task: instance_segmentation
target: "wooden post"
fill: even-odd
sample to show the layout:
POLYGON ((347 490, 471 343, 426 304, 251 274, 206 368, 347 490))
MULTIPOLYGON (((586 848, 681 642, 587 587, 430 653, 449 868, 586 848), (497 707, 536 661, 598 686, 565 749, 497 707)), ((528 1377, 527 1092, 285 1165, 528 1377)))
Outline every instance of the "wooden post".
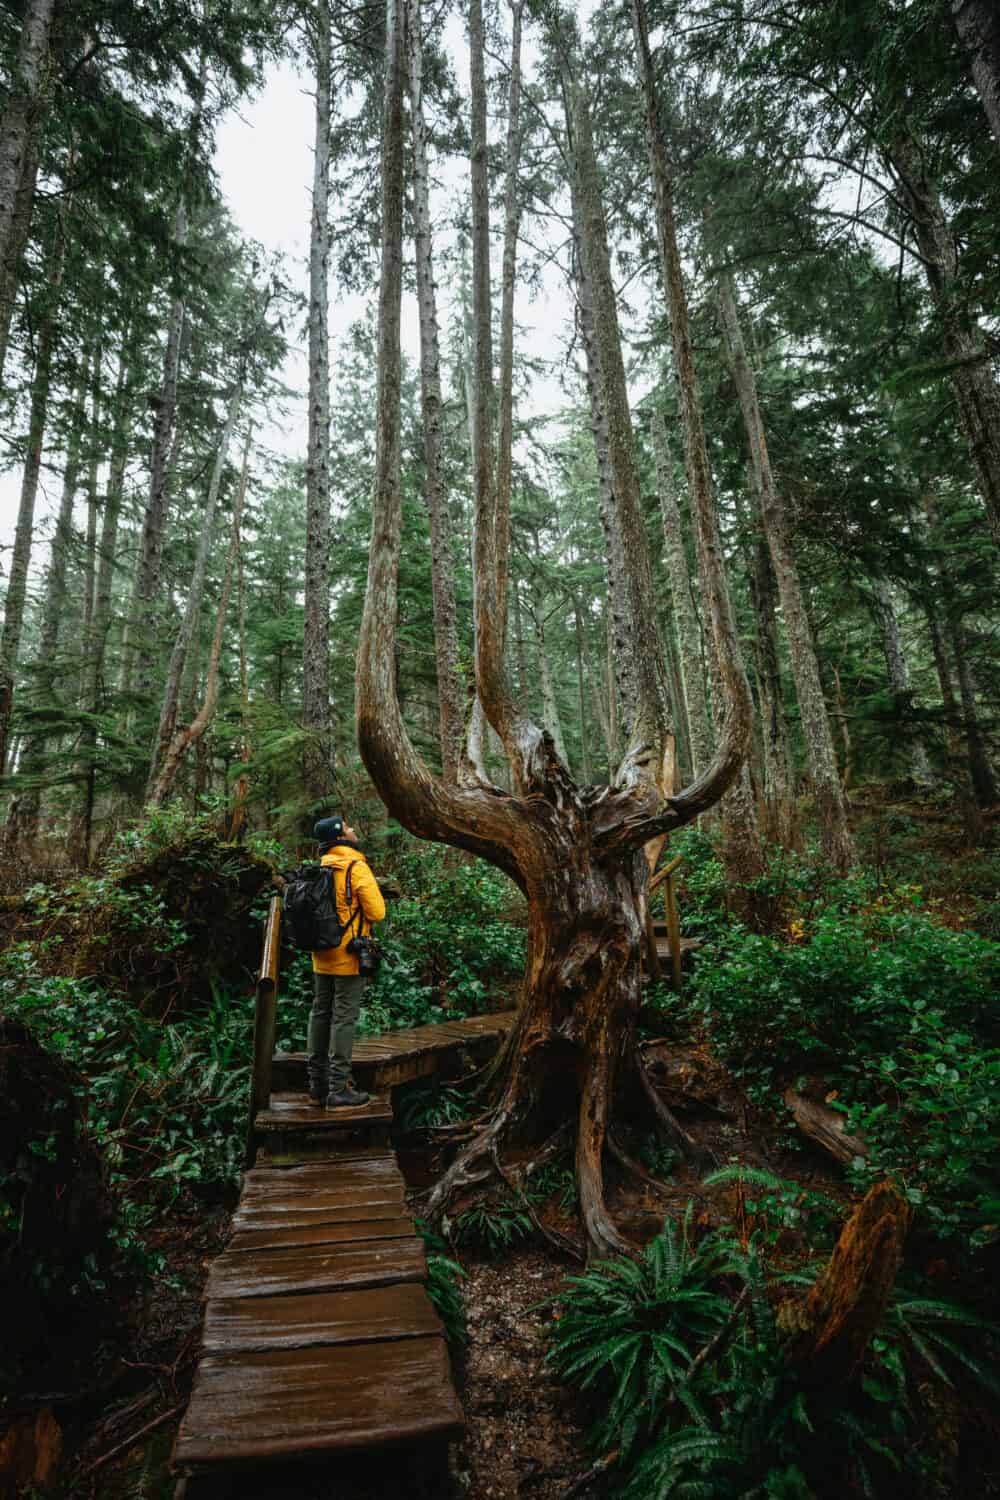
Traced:
POLYGON ((247 1135, 244 1161, 246 1166, 251 1166, 255 1153, 254 1126, 257 1113, 266 1108, 270 1101, 276 1026, 276 1012, 279 969, 282 901, 276 894, 271 900, 265 931, 261 967, 257 980, 253 1049, 253 1061, 247 1135))
POLYGON ((682 987, 682 960, 679 918, 676 899, 675 877, 676 862, 675 867, 666 878, 664 900, 671 960, 673 989, 679 994, 682 987))

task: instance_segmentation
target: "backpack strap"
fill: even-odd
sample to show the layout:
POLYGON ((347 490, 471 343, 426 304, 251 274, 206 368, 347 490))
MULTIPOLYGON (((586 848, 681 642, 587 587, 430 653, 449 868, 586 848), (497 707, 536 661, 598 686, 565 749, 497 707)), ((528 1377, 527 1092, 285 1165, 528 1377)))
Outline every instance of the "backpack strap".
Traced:
POLYGON ((345 933, 350 931, 356 919, 362 919, 359 923, 359 934, 363 923, 363 914, 360 901, 352 914, 351 909, 353 902, 353 891, 351 875, 352 870, 359 861, 355 860, 351 862, 347 868, 345 878, 345 903, 350 914, 345 929, 345 933))

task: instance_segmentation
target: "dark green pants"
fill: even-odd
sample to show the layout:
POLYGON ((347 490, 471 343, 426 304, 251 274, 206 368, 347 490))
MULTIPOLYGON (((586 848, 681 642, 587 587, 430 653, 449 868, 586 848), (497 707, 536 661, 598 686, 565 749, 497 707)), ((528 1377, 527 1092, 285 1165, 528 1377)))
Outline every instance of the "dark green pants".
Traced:
POLYGON ((310 1091, 316 1093, 338 1093, 345 1089, 349 1082, 354 1033, 367 982, 366 977, 359 975, 337 975, 314 973, 314 999, 309 1022, 309 1049, 308 1066, 310 1091))

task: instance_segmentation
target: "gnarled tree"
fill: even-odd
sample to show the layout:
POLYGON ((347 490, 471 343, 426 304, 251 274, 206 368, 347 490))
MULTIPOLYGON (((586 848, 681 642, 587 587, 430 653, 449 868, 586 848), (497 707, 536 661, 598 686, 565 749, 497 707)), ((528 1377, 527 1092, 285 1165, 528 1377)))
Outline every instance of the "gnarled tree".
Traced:
MULTIPOLYGON (((629 1109, 650 1115, 676 1144, 691 1145, 648 1081, 635 1042, 639 992, 639 956, 646 925, 647 844, 690 821, 719 798, 743 765, 752 710, 722 568, 716 517, 701 506, 694 514, 714 583, 704 603, 722 668, 724 706, 716 758, 689 787, 670 796, 659 785, 670 730, 647 697, 632 716, 624 759, 609 785, 580 787, 556 755, 551 737, 529 720, 507 681, 502 640, 498 508, 486 457, 493 448, 487 367, 490 289, 483 223, 474 224, 476 349, 475 410, 476 439, 475 681, 485 715, 501 741, 512 773, 509 792, 476 779, 452 785, 433 775, 415 749, 402 716, 396 688, 395 653, 401 537, 400 408, 400 332, 403 200, 403 50, 401 0, 387 0, 387 64, 382 141, 382 262, 379 299, 377 426, 372 538, 357 670, 357 725, 361 754, 374 783, 395 817, 417 836, 471 850, 506 872, 524 892, 529 906, 528 955, 519 1014, 478 1129, 434 1190, 429 1211, 438 1214, 461 1187, 503 1171, 503 1152, 513 1144, 543 1140, 575 1121, 577 1173, 585 1231, 591 1251, 604 1255, 627 1247, 606 1206, 602 1160, 613 1122, 629 1109)), ((633 436, 627 406, 612 389, 610 427, 616 484, 627 483, 633 436)), ((596 233, 604 226, 597 177, 592 165, 577 174, 585 179, 581 220, 596 233)), ((613 318, 598 329, 605 402, 620 362, 610 342, 619 335, 613 318)), ((626 546, 624 564, 632 598, 640 596, 641 559, 626 546)), ((470 28, 474 49, 482 37, 481 0, 470 0, 470 28)), ((634 640, 646 682, 656 681, 642 635, 634 640)), ((584 88, 572 100, 573 119, 587 126, 584 88)), ((473 193, 473 214, 487 212, 486 194, 473 193)))

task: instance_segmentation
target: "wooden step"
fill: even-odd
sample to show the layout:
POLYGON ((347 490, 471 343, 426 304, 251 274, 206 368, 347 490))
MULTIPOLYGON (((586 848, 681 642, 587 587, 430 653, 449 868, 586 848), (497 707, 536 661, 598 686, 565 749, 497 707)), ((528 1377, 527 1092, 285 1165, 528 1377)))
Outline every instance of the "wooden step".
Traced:
POLYGON ((174 1453, 175 1464, 197 1467, 363 1449, 433 1437, 445 1438, 459 1435, 464 1419, 451 1382, 446 1345, 440 1336, 366 1343, 205 1355, 196 1374, 190 1405, 181 1425, 174 1453))
POLYGON ((415 1236, 343 1244, 321 1243, 263 1249, 252 1254, 224 1251, 211 1264, 205 1294, 211 1306, 212 1299, 267 1297, 294 1293, 330 1291, 351 1287, 367 1287, 406 1282, 422 1282, 427 1274, 423 1240, 415 1236))
MULTIPOLYGON (((464 1052, 478 1060, 491 1056, 514 1025, 517 1013, 512 1011, 437 1023, 356 1039, 352 1057, 352 1070, 359 1087, 382 1090, 437 1072, 443 1062, 464 1052)), ((275 1053, 273 1061, 273 1087, 277 1089, 306 1091, 307 1087, 307 1053, 275 1053)))
POLYGON ((267 1248, 277 1249, 320 1244, 350 1243, 410 1237, 415 1233, 412 1219, 401 1214, 399 1203, 391 1203, 347 1208, 345 1218, 287 1226, 237 1230, 232 1236, 227 1247, 227 1252, 254 1252, 267 1248))
POLYGON ((361 1106, 326 1109, 314 1103, 306 1094, 298 1092, 278 1092, 271 1095, 269 1107, 258 1112, 254 1122, 256 1131, 265 1134, 271 1132, 286 1133, 291 1131, 330 1135, 353 1132, 373 1126, 390 1127, 393 1119, 391 1105, 386 1095, 377 1095, 361 1106))
POLYGON ((218 1353, 275 1348, 300 1348, 320 1345, 383 1341, 441 1334, 442 1326, 422 1286, 413 1282, 349 1290, 263 1297, 216 1298, 206 1310, 202 1347, 206 1352, 218 1353))

